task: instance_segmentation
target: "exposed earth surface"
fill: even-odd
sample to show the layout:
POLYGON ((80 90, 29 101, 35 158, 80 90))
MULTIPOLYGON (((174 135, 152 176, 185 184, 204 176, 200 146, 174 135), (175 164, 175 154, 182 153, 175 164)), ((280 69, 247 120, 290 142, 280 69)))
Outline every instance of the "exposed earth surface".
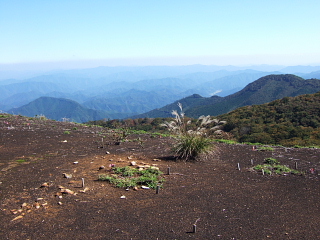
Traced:
POLYGON ((16 116, 2 115, 0 119, 0 218, 0 239, 151 239, 316 239, 320 239, 320 170, 320 149, 273 147, 275 151, 256 151, 250 145, 214 143, 214 152, 196 162, 175 161, 172 157, 171 148, 174 138, 143 134, 130 134, 126 141, 116 146, 113 130, 103 128, 16 116), (164 183, 158 193, 153 189, 129 189, 117 188, 105 181, 98 181, 98 174, 109 173, 111 164, 118 166, 129 166, 133 160, 139 165, 157 166, 163 173, 164 183), (304 172, 304 174, 269 175, 249 170, 253 164, 260 164, 268 157, 276 158, 283 164, 304 172))

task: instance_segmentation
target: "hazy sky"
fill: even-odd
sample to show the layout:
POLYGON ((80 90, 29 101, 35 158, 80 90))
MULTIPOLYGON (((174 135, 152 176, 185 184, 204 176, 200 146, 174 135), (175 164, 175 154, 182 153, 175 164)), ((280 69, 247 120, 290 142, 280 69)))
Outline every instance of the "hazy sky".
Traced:
POLYGON ((56 62, 62 62, 65 66, 75 64, 86 66, 105 65, 175 65, 198 64, 233 65, 259 64, 306 65, 320 64, 320 0, 208 0, 95 0, 0 0, 0 64, 56 62))

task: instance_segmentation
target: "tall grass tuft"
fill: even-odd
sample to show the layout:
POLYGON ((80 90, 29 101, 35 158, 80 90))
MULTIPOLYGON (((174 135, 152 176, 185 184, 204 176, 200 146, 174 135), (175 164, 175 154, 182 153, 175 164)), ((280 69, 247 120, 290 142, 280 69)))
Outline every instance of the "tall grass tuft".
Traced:
POLYGON ((213 119, 209 116, 202 116, 197 120, 196 124, 192 124, 191 119, 187 119, 183 111, 182 104, 178 102, 178 106, 180 109, 180 113, 173 109, 172 114, 175 118, 169 122, 164 122, 161 126, 167 127, 169 131, 174 132, 177 136, 177 141, 173 148, 174 153, 176 158, 180 159, 189 160, 195 160, 200 154, 207 153, 211 150, 212 146, 211 138, 208 138, 208 132, 211 130, 206 127, 212 123, 216 124, 221 124, 217 119, 213 119))

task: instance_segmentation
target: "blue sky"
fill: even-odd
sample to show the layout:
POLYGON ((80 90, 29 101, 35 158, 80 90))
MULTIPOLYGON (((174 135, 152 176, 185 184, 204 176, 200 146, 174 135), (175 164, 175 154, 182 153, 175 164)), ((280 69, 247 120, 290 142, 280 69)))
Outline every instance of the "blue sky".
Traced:
POLYGON ((268 0, 263 1, 255 0, 205 0, 201 1, 179 0, 93 0, 54 0, 50 1, 38 0, 0 0, 0 64, 7 64, 26 63, 35 64, 47 62, 69 66, 75 65, 92 67, 102 65, 177 65, 198 64, 231 65, 266 64, 295 65, 311 65, 320 64, 320 33, 319 29, 320 21, 320 0, 306 0, 302 1, 292 0, 268 0))

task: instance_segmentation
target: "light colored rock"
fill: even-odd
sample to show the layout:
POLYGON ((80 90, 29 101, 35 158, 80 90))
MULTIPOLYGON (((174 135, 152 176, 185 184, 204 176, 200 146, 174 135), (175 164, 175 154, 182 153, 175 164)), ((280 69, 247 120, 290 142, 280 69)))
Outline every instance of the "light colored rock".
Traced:
POLYGON ((64 178, 70 179, 71 177, 72 179, 72 174, 63 173, 64 178))
POLYGON ((40 188, 49 187, 49 183, 47 182, 43 183, 40 187, 40 188))
POLYGON ((69 189, 64 188, 63 190, 62 188, 60 192, 62 193, 74 195, 75 194, 74 191, 73 191, 69 189))
POLYGON ((11 221, 15 221, 19 219, 22 219, 23 217, 23 215, 19 215, 21 216, 18 216, 11 220, 11 221))

